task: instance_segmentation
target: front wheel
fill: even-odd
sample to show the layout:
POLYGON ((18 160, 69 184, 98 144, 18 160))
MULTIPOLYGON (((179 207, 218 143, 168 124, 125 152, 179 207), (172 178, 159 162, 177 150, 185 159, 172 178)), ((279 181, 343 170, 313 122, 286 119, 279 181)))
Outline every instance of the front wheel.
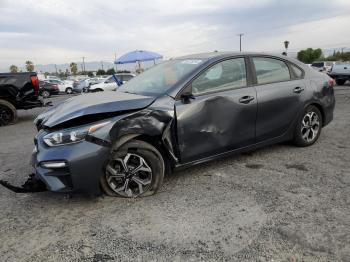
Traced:
POLYGON ((308 106, 305 110, 300 119, 299 119, 294 132, 294 144, 298 146, 304 147, 309 146, 315 143, 319 137, 321 132, 322 126, 323 121, 321 112, 319 110, 316 106, 308 106))
POLYGON ((163 157, 157 149, 148 143, 137 140, 131 140, 119 148, 111 153, 110 158, 105 168, 105 173, 100 180, 103 191, 109 196, 134 197, 140 197, 152 195, 158 191, 162 184, 164 176, 165 169, 163 157))

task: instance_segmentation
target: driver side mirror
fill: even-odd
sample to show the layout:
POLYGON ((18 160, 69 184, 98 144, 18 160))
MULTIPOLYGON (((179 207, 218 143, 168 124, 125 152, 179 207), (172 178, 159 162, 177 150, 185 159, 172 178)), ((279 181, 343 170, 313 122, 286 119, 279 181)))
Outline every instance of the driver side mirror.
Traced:
POLYGON ((192 99, 195 99, 194 95, 190 92, 185 92, 181 94, 181 98, 183 103, 190 103, 191 98, 192 99))

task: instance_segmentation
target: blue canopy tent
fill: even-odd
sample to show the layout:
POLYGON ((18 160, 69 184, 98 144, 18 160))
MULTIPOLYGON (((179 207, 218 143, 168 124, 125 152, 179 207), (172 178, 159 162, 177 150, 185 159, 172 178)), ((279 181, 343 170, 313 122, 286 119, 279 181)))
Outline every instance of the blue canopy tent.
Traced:
POLYGON ((154 60, 154 64, 156 59, 160 59, 164 57, 163 56, 157 53, 143 50, 137 50, 130 52, 123 55, 116 60, 115 61, 114 63, 117 64, 122 64, 135 63, 137 62, 140 69, 140 62, 145 61, 150 61, 154 60))

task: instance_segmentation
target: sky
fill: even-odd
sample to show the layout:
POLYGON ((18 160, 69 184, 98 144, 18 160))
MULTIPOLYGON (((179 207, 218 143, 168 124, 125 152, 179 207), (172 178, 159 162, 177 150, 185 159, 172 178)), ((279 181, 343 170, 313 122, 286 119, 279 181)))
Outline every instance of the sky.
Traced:
POLYGON ((283 41, 290 40, 290 53, 309 47, 330 49, 350 46, 349 30, 350 26, 350 0, 344 0, 203 0, 135 0, 131 1, 123 0, 100 1, 96 0, 0 0, 0 69, 8 69, 11 64, 22 67, 27 59, 37 64, 80 62, 84 56, 86 61, 113 61, 115 55, 119 56, 135 49, 155 51, 163 55, 165 59, 187 54, 211 51, 239 51, 239 33, 244 33, 242 40, 242 51, 258 51, 279 53, 283 51, 283 41))

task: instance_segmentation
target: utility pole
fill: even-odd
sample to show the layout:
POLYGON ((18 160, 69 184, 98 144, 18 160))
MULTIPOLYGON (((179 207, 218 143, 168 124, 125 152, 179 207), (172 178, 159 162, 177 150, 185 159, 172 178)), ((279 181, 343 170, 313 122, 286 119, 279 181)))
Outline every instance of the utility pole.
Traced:
POLYGON ((239 34, 238 35, 240 39, 239 42, 240 40, 240 52, 242 52, 242 40, 241 42, 242 36, 245 34, 241 33, 239 34))
POLYGON ((101 63, 102 71, 104 69, 103 62, 102 60, 101 63))
POLYGON ((56 76, 58 74, 57 67, 56 63, 55 66, 56 76))
POLYGON ((83 73, 85 76, 85 70, 86 72, 85 68, 86 70, 85 65, 85 57, 82 57, 83 63, 82 67, 83 65, 83 73))

